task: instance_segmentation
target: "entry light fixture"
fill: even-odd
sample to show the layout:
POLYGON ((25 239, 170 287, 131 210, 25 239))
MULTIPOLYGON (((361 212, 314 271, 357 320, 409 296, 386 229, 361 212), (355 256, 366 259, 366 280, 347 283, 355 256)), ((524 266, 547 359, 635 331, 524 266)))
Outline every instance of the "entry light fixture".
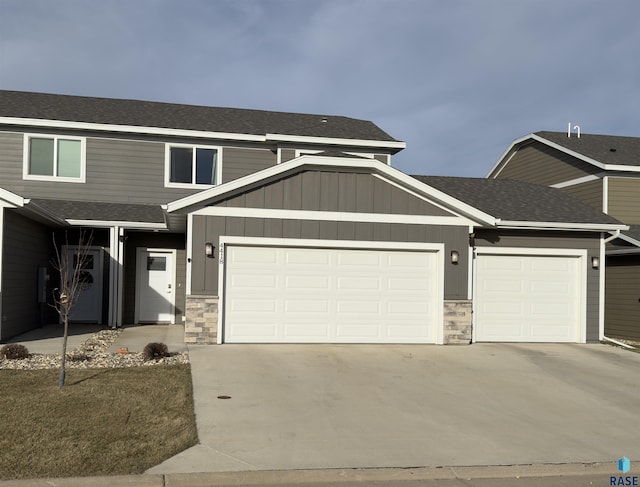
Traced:
POLYGON ((598 269, 600 265, 600 258, 595 256, 591 258, 592 268, 594 269, 598 269))
POLYGON ((206 244, 205 242, 205 255, 210 258, 214 256, 214 253, 215 247, 211 242, 207 242, 206 244))
POLYGON ((459 258, 459 252, 455 250, 452 250, 450 255, 451 257, 451 263, 454 264, 458 264, 459 258))

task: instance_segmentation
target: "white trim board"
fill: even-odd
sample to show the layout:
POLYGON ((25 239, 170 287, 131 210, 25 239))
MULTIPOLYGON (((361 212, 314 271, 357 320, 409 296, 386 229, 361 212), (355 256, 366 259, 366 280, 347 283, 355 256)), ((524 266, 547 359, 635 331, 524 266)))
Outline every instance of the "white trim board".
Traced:
POLYGON ((325 145, 334 145, 354 147, 375 147, 401 150, 406 147, 406 143, 398 141, 387 141, 360 139, 349 139, 330 137, 320 137, 300 136, 281 134, 269 134, 259 135, 197 130, 124 125, 88 122, 67 121, 13 117, 0 117, 0 123, 9 125, 66 129, 98 131, 121 133, 179 136, 193 138, 263 142, 318 143, 325 145))
POLYGON ((234 217, 277 219, 330 221, 355 222, 390 223, 436 225, 461 226, 466 227, 474 223, 465 218, 454 216, 438 216, 390 214, 322 211, 300 210, 291 210, 232 207, 206 207, 188 214, 192 215, 234 217))
POLYGON ((435 344, 443 344, 444 336, 444 311, 445 247, 443 243, 388 242, 372 241, 304 239, 273 238, 231 236, 221 235, 218 244, 218 299, 217 344, 223 344, 223 323, 225 300, 224 286, 225 280, 225 247, 229 245, 287 247, 343 249, 382 250, 429 251, 438 253, 439 278, 438 301, 438 322, 435 344))

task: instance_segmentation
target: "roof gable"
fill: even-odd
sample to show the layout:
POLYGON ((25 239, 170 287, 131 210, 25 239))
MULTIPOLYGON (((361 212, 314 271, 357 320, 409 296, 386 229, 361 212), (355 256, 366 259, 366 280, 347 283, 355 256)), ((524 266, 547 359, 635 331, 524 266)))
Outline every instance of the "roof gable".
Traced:
POLYGON ((515 140, 507 149, 488 173, 487 177, 497 177, 518 150, 534 141, 544 144, 589 164, 601 170, 610 171, 640 172, 640 137, 615 136, 591 134, 583 134, 579 136, 568 137, 566 133, 543 131, 527 135, 515 140))

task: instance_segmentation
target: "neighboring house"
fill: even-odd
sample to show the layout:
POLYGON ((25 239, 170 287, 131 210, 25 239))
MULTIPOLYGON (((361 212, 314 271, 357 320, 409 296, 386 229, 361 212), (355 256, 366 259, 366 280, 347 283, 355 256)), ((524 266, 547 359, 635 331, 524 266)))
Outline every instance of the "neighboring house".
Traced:
POLYGON ((558 188, 571 195, 629 225, 629 229, 607 235, 601 244, 602 260, 607 262, 601 285, 606 288, 604 309, 605 335, 610 337, 640 340, 640 138, 635 137, 549 132, 536 132, 515 140, 489 173, 488 178, 506 178, 522 180, 558 188))
POLYGON ((148 102, 0 91, 0 220, 2 251, 0 258, 0 338, 5 339, 55 318, 46 305, 56 278, 49 264, 52 254, 52 233, 63 239, 66 229, 73 244, 79 228, 93 228, 92 260, 87 268, 94 283, 81 297, 73 319, 115 326, 133 323, 184 323, 186 342, 468 343, 472 341, 531 341, 586 342, 602 338, 600 272, 601 233, 629 229, 616 220, 558 190, 521 182, 405 175, 390 165, 392 156, 406 146, 370 122, 343 117, 190 106, 148 102), (540 197, 551 205, 539 208, 540 197))

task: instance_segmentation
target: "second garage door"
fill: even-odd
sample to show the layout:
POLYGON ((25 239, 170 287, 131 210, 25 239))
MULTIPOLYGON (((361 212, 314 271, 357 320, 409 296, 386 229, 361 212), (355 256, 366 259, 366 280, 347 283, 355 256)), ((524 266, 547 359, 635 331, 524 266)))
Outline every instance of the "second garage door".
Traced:
POLYGON ((503 255, 478 255, 476 265, 477 275, 474 320, 476 341, 535 342, 580 342, 580 331, 583 321, 584 291, 581 268, 582 259, 573 256, 503 255))
POLYGON ((416 251, 270 247, 229 245, 226 249, 224 283, 224 341, 231 343, 265 342, 294 343, 434 343, 437 339, 437 332, 441 319, 441 298, 438 252, 416 251))

